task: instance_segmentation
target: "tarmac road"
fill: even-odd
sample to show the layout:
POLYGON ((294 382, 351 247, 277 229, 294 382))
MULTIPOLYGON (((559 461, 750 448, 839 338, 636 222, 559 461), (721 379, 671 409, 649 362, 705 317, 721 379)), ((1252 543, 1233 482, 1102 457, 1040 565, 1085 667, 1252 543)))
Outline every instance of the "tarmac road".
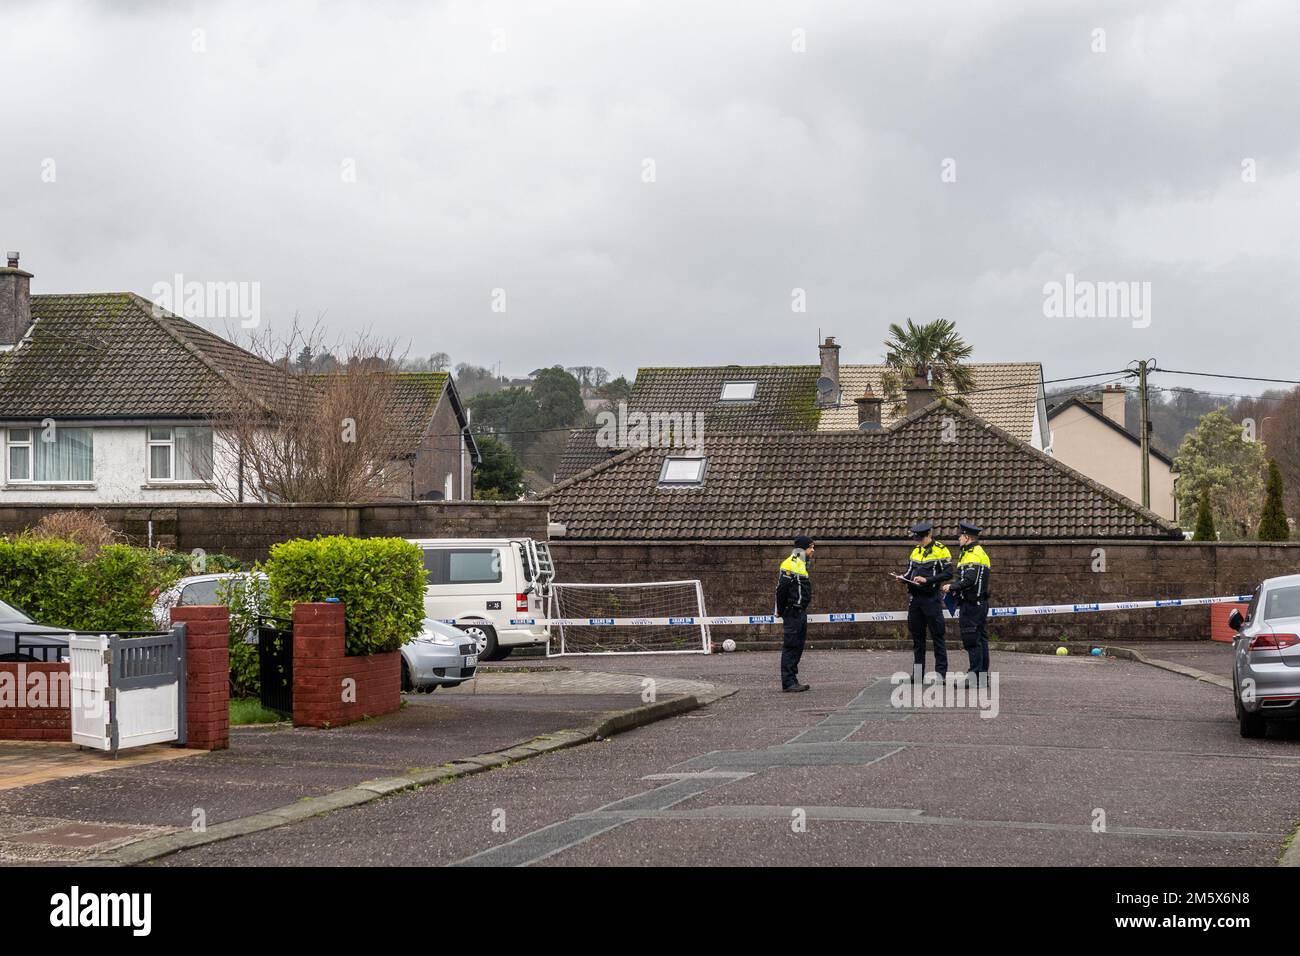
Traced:
POLYGON ((1131 661, 1003 653, 993 658, 999 674, 997 717, 985 720, 976 709, 898 709, 890 704, 890 674, 910 667, 910 655, 894 651, 814 651, 807 654, 800 674, 814 689, 798 696, 778 692, 776 653, 581 659, 584 668, 721 681, 742 687, 739 693, 704 709, 585 746, 159 860, 155 865, 639 865, 1273 865, 1300 818, 1300 733, 1289 730, 1258 742, 1240 739, 1227 691, 1131 661))

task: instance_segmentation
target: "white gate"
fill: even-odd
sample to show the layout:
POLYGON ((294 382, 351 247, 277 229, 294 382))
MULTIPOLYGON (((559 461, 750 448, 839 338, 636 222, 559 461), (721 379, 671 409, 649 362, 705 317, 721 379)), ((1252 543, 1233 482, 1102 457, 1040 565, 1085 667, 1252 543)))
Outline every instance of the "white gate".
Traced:
POLYGON ((179 623, 168 633, 139 636, 73 634, 69 636, 72 742, 86 747, 115 752, 121 749, 166 741, 185 742, 185 626, 179 623))

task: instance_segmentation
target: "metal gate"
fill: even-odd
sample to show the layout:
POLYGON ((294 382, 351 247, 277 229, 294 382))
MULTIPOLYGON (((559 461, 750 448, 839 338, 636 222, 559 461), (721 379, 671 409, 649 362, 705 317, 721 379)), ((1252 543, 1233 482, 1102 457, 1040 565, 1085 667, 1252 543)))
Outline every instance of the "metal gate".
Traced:
POLYGON ((185 624, 178 624, 165 633, 96 635, 71 633, 69 637, 72 741, 83 746, 109 751, 161 742, 186 740, 186 717, 185 624))
POLYGON ((291 621, 277 618, 260 618, 258 624, 258 646, 260 697, 262 706, 286 716, 291 716, 293 712, 293 633, 291 621))

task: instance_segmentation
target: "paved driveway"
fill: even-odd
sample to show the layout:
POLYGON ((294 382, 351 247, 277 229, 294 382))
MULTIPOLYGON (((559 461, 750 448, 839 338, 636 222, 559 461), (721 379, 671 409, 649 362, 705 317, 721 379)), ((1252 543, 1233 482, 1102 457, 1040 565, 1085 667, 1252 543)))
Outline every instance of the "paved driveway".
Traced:
POLYGON ((1300 767, 1300 736, 1294 733, 1253 742, 1239 738, 1228 694, 1219 688, 1134 662, 1005 654, 994 656, 1000 675, 997 718, 983 719, 977 709, 898 709, 891 705, 889 674, 909 667, 910 656, 897 652, 815 651, 808 654, 801 675, 814 685, 810 693, 786 696, 775 689, 776 654, 750 653, 704 657, 608 658, 582 665, 662 676, 696 677, 742 686, 742 692, 702 710, 593 744, 253 836, 197 849, 158 862, 162 865, 231 864, 723 864, 1264 865, 1273 863, 1300 815, 1294 783, 1300 767))

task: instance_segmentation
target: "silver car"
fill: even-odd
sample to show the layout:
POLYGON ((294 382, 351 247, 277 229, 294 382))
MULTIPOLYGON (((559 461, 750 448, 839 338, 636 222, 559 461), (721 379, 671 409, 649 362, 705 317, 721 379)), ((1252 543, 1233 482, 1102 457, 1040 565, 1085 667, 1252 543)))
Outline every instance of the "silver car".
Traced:
POLYGON ((1300 574, 1267 579, 1256 589, 1245 617, 1236 609, 1229 617, 1229 624, 1237 632, 1233 642, 1234 660, 1234 703, 1242 737, 1259 739, 1265 735, 1267 723, 1275 720, 1300 719, 1300 574))
POLYGON ((427 617, 423 622, 422 632, 401 647, 402 662, 401 673, 403 691, 432 692, 440 686, 456 686, 474 677, 478 662, 478 646, 473 639, 459 629, 427 617))

